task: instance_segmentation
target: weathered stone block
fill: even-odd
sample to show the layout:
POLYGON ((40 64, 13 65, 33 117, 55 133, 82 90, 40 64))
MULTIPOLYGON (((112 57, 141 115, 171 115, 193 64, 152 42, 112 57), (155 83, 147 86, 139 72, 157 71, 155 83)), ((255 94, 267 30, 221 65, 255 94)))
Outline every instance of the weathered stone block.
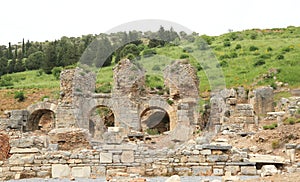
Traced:
POLYGON ((249 154, 249 162, 264 163, 278 163, 283 164, 285 160, 284 158, 279 156, 267 155, 253 154, 249 154))
POLYGON ((210 176, 212 173, 212 166, 193 166, 192 168, 192 172, 193 176, 210 176))
POLYGON ((92 174, 96 176, 96 177, 100 177, 105 176, 106 172, 106 167, 102 166, 92 166, 92 174))
POLYGON ((121 157, 121 162, 124 163, 130 163, 134 162, 134 152, 132 151, 123 151, 121 157))
POLYGON ((256 166, 241 166, 241 174, 244 175, 256 175, 257 173, 256 166))
POLYGON ((73 167, 71 171, 72 177, 85 178, 89 178, 91 173, 91 169, 90 166, 86 166, 84 167, 73 167))
POLYGON ((9 159, 9 163, 13 165, 17 165, 32 164, 34 161, 34 154, 13 154, 9 159))
POLYGON ((239 171, 240 173, 240 166, 226 166, 225 169, 226 172, 230 172, 232 176, 233 175, 237 175, 238 173, 239 171))
POLYGON ((207 149, 203 150, 201 150, 200 153, 202 155, 211 155, 211 150, 207 149))
POLYGON ((13 166, 15 167, 11 167, 10 170, 11 171, 23 171, 24 169, 24 167, 23 167, 13 166))
POLYGON ((141 166, 137 166, 139 167, 127 167, 127 173, 132 174, 138 174, 143 176, 144 174, 145 176, 145 167, 141 166))
POLYGON ((19 148, 13 147, 12 149, 11 147, 10 153, 13 154, 17 153, 21 154, 30 153, 38 153, 39 151, 39 149, 35 148, 19 148))
POLYGON ((224 174, 224 169, 222 168, 214 168, 213 171, 213 175, 218 176, 223 176, 224 174))
POLYGON ((112 163, 112 153, 101 152, 100 155, 100 163, 112 163))
POLYGON ((228 155, 210 155, 208 156, 207 157, 207 161, 209 162, 213 162, 211 163, 216 162, 226 162, 228 159, 228 155))
POLYGON ((277 174, 278 172, 277 168, 273 165, 264 165, 261 169, 261 176, 263 177, 267 176, 271 176, 277 174))
POLYGON ((52 178, 66 178, 70 177, 70 167, 67 165, 58 164, 54 164, 53 163, 51 172, 52 174, 52 178))

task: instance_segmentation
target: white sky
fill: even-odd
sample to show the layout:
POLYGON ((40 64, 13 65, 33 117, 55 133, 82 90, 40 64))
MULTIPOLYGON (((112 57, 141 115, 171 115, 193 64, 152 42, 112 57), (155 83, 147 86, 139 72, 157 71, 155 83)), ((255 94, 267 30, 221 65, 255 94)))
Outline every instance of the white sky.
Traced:
POLYGON ((95 0, 5 0, 0 2, 0 45, 6 45, 10 42, 14 43, 21 42, 23 38, 32 41, 41 41, 58 39, 63 36, 80 36, 86 34, 98 34, 102 32, 106 32, 115 27, 128 22, 144 19, 159 19, 171 21, 187 27, 187 28, 200 34, 217 35, 228 32, 228 28, 235 31, 256 28, 267 28, 286 27, 290 25, 296 26, 300 26, 300 0, 197 0, 95 0))

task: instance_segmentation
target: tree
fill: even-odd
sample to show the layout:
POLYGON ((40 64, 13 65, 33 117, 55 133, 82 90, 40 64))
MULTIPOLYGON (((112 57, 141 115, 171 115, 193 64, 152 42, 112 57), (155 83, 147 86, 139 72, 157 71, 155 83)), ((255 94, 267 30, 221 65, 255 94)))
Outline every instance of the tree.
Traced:
POLYGON ((56 66, 57 59, 56 52, 56 46, 57 42, 55 40, 54 42, 50 42, 46 47, 44 52, 45 56, 44 62, 43 62, 41 66, 43 70, 46 74, 50 74, 52 69, 56 66))
POLYGON ((29 70, 35 70, 40 69, 43 62, 44 62, 45 56, 43 52, 39 51, 38 51, 34 53, 29 55, 25 62, 25 68, 29 70))
POLYGON ((24 39, 23 37, 22 46, 22 58, 26 57, 26 53, 25 48, 26 50, 24 39))
POLYGON ((0 57, 0 76, 6 74, 7 72, 7 59, 4 57, 0 57))
POLYGON ((7 57, 8 59, 12 59, 13 57, 12 49, 11 44, 9 41, 8 53, 7 51, 7 57))
POLYGON ((24 65, 22 59, 16 59, 15 63, 14 67, 15 65, 14 70, 14 72, 21 72, 26 70, 24 65))

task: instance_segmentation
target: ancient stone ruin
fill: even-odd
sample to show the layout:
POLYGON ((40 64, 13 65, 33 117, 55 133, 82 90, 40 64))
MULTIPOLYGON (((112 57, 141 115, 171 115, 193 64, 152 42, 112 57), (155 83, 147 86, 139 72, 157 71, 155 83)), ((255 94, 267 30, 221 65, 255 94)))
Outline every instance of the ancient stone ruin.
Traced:
POLYGON ((47 100, 31 105, 26 109, 5 112, 8 117, 0 120, 0 128, 8 134, 1 134, 0 179, 4 180, 36 177, 43 178, 95 178, 104 176, 111 177, 117 176, 124 177, 146 176, 189 175, 199 176, 208 175, 222 176, 241 175, 267 175, 271 172, 275 173, 287 166, 294 166, 295 170, 300 168, 294 164, 299 160, 295 154, 300 148, 299 144, 286 145, 286 157, 258 154, 249 150, 235 147, 229 144, 227 140, 215 137, 219 132, 223 135, 250 135, 252 131, 258 128, 260 119, 264 116, 276 116, 274 119, 279 121, 282 115, 296 113, 292 109, 299 108, 299 97, 290 102, 283 100, 279 106, 283 113, 274 112, 273 97, 273 89, 269 87, 259 88, 253 91, 245 90, 242 86, 235 89, 223 89, 211 96, 209 106, 205 106, 206 117, 200 116, 199 109, 199 80, 193 67, 186 61, 175 61, 164 69, 165 90, 163 94, 150 93, 145 84, 145 70, 129 60, 123 60, 114 67, 113 88, 111 94, 95 93, 96 77, 94 73, 81 68, 65 70, 61 73, 60 97, 58 101, 47 100), (156 131, 158 135, 146 134, 150 131, 156 131), (197 134, 201 127, 203 134, 197 134))

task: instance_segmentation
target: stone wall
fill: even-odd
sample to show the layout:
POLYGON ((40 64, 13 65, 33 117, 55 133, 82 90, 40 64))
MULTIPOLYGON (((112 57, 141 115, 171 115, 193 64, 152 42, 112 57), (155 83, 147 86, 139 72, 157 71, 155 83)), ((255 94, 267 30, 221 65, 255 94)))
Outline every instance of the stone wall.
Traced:
MULTIPOLYGON (((234 148, 223 140, 219 139, 212 143, 208 144, 187 143, 175 149, 166 148, 158 149, 152 149, 142 144, 129 143, 125 144, 105 144, 100 146, 96 146, 92 149, 72 149, 65 151, 55 147, 50 143, 47 148, 43 148, 39 149, 34 147, 28 148, 20 148, 21 144, 14 144, 10 152, 11 158, 0 162, 0 179, 14 179, 38 177, 43 178, 49 177, 56 178, 68 178, 73 177, 78 178, 82 177, 87 178, 91 178, 107 176, 122 176, 132 174, 136 174, 144 176, 161 176, 177 174, 186 176, 190 175, 197 176, 205 176, 209 175, 222 176, 227 172, 233 175, 259 175, 261 172, 260 168, 264 165, 276 165, 275 169, 282 170, 280 167, 291 164, 293 159, 291 157, 292 153, 300 149, 300 145, 288 145, 286 148, 288 154, 285 158, 277 156, 252 154, 242 149, 234 148)), ((300 170, 300 166, 295 168, 296 170, 300 170)))

